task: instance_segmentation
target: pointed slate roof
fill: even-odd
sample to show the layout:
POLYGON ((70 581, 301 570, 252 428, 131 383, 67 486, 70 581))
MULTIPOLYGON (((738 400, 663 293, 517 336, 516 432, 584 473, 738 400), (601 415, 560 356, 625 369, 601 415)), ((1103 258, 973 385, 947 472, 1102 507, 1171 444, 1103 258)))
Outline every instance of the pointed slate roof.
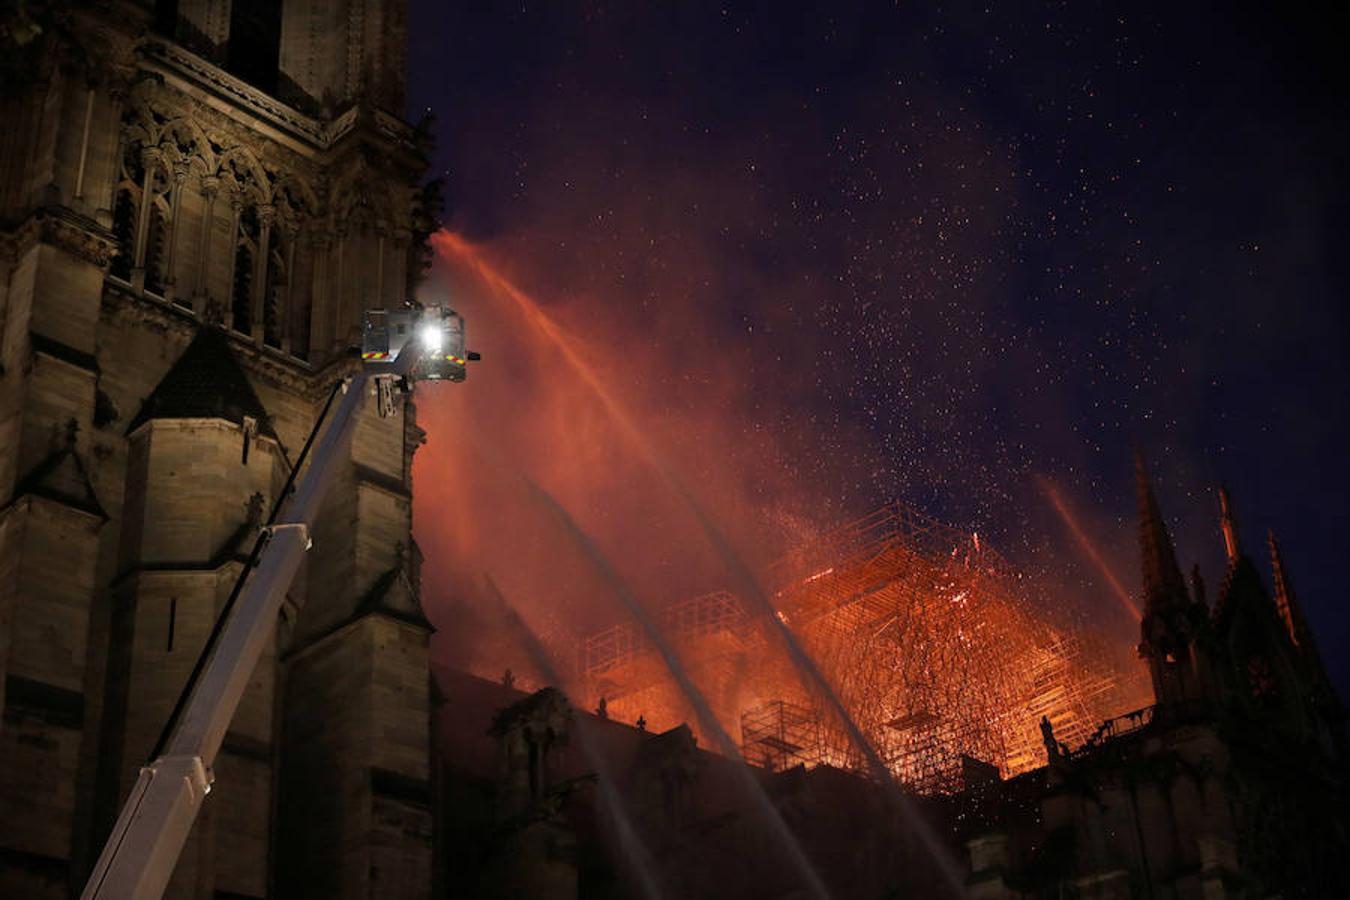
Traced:
POLYGON ((238 424, 247 416, 257 420, 260 433, 274 437, 266 410, 248 380, 224 333, 217 328, 203 327, 146 400, 128 428, 128 434, 150 419, 218 418, 238 424))
POLYGON ((1140 544, 1143 578, 1145 610, 1151 611, 1173 606, 1185 606, 1189 600, 1184 579, 1177 561, 1174 547, 1154 493, 1142 453, 1136 451, 1135 459, 1140 525, 1140 544))

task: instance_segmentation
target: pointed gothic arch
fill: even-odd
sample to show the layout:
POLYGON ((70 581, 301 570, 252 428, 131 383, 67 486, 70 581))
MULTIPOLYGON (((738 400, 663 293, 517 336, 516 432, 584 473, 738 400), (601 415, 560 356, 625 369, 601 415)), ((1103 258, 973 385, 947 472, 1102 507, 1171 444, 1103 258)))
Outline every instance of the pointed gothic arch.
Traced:
POLYGON ((271 180, 266 171, 255 155, 245 146, 239 145, 226 150, 220 155, 216 173, 237 191, 250 197, 255 204, 271 203, 272 189, 271 180))
POLYGON ((203 174, 211 174, 217 169, 217 163, 211 142, 202 128, 191 116, 183 115, 170 120, 161 128, 159 144, 162 152, 175 163, 193 166, 203 174))

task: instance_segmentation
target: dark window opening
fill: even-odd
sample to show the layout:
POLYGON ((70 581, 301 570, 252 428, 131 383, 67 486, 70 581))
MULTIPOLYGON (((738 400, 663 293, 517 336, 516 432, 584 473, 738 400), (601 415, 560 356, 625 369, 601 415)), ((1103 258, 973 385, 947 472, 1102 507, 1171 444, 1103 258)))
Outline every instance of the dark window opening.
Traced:
POLYGON ((114 206, 112 229, 117 241, 117 250, 111 261, 109 271, 112 276, 128 282, 133 263, 135 236, 136 202, 130 190, 123 189, 118 191, 114 206))
POLYGON ((230 17, 230 28, 226 58, 226 68, 233 74, 263 91, 275 94, 278 85, 282 3, 272 0, 233 0, 230 17))
POLYGON ((171 598, 169 608, 168 627, 167 631, 166 652, 172 652, 174 647, 175 630, 176 620, 176 598, 171 598))
POLYGON ((265 292, 263 297, 264 307, 263 311, 264 341, 269 347, 280 348, 282 344, 283 329, 281 304, 285 291, 287 280, 283 242, 284 238, 278 230, 271 232, 272 250, 269 255, 265 292))
POLYGON ((153 293, 164 294, 166 271, 165 273, 166 227, 165 216, 156 203, 151 203, 147 231, 144 267, 144 288, 153 293))
POLYGON ((239 230, 237 234, 231 300, 231 326, 235 331, 245 334, 251 333, 252 319, 252 300, 254 268, 254 251, 260 232, 256 211, 253 207, 245 207, 241 212, 239 230))
POLYGON ((236 250, 232 297, 232 311, 231 326, 235 331, 246 334, 250 333, 250 285, 252 278, 252 253, 248 247, 240 245, 236 250))
POLYGON ((310 314, 309 305, 304 298, 304 294, 290 298, 288 312, 291 318, 291 354, 301 359, 308 359, 310 348, 310 314))

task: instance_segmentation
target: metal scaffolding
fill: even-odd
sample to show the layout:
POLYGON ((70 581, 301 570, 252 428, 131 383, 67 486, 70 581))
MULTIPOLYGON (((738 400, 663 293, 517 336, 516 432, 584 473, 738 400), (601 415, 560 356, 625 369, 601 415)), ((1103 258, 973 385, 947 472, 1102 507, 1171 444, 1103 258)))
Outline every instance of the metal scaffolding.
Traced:
POLYGON ((818 714, 810 708, 779 700, 772 700, 746 710, 741 715, 742 755, 750 763, 775 772, 801 765, 811 768, 820 763, 823 745, 821 724, 818 714))
MULTIPOLYGON (((605 697, 615 715, 624 716, 631 707, 633 720, 640 714, 652 719, 644 710, 681 710, 687 719, 693 715, 674 687, 662 660, 638 622, 618 624, 584 639, 579 647, 578 666, 588 692, 597 699, 605 697)), ((738 659, 738 654, 753 643, 751 620, 738 599, 727 591, 718 591, 676 602, 656 615, 654 624, 686 664, 721 683, 734 676, 725 669, 738 659)))
MULTIPOLYGON (((790 553, 769 570, 775 612, 814 660, 844 708, 896 776, 921 794, 960 790, 967 757, 996 765, 1005 777, 1041 765, 1046 757, 1038 723, 1047 716, 1060 740, 1071 745, 1087 740, 1102 719, 1149 702, 1132 668, 1079 628, 1049 621, 1028 602, 1026 581, 978 536, 957 531, 900 504, 893 504, 790 553)), ((728 731, 740 725, 746 759, 769 768, 826 763, 865 771, 864 758, 823 696, 794 669, 767 622, 749 615, 733 595, 718 593, 678 603, 659 616, 660 625, 728 731)), ((608 698, 611 713, 669 726, 690 718, 688 706, 635 625, 621 625, 587 639, 582 646, 582 673, 593 691, 608 698)))

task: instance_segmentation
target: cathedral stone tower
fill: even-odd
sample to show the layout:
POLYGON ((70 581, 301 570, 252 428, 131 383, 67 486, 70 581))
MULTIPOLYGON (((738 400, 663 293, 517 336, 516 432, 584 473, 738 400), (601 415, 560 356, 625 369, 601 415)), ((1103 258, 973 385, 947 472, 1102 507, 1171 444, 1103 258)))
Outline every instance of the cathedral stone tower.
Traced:
MULTIPOLYGON (((424 167, 414 130, 403 121, 405 10, 402 0, 107 0, 97 3, 19 5, 6 27, 0 146, 0 804, 0 897, 64 898, 77 893, 140 766, 146 761, 329 393, 349 369, 363 309, 400 304, 418 265, 417 182, 424 167)), ((424 897, 430 893, 428 626, 419 606, 416 548, 411 539, 411 459, 422 438, 411 403, 380 419, 371 398, 317 530, 312 550, 216 763, 216 783, 168 888, 173 898, 424 897)))

